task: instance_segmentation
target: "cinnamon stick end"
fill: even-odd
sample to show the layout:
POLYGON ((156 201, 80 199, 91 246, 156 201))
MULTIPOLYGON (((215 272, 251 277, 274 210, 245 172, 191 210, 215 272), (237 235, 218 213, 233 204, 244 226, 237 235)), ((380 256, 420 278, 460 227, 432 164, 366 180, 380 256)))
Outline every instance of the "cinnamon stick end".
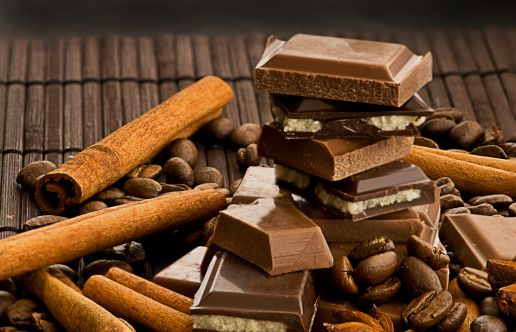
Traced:
POLYGON ((72 205, 80 203, 81 189, 74 180, 65 174, 55 173, 57 174, 49 173, 41 178, 36 187, 35 194, 35 200, 41 210, 45 213, 56 215, 60 214, 72 205))

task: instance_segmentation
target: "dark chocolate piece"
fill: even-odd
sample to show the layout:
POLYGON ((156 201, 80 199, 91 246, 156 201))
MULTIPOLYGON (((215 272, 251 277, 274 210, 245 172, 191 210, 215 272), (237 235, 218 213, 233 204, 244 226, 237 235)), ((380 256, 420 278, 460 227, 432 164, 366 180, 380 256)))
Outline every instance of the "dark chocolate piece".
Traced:
POLYGON ((424 57, 415 55, 403 45, 390 43, 300 34, 296 34, 286 42, 277 39, 273 36, 269 37, 262 58, 255 68, 255 85, 256 89, 275 93, 367 103, 380 105, 401 106, 425 84, 431 80, 432 55, 428 52, 424 57))
POLYGON ((413 137, 403 136, 392 136, 385 138, 359 138, 337 139, 317 139, 289 140, 284 137, 281 130, 276 126, 270 124, 263 126, 262 133, 258 146, 261 154, 272 158, 277 162, 303 171, 330 181, 337 181, 377 166, 385 164, 402 158, 409 154, 413 141, 413 137))
POLYGON ((283 131, 283 135, 287 138, 336 138, 361 137, 412 136, 419 134, 416 126, 422 123, 426 117, 432 115, 433 111, 417 94, 401 107, 382 106, 358 103, 284 95, 271 94, 271 109, 273 117, 283 131))
POLYGON ((515 243, 516 233, 516 217, 487 216, 470 214, 457 214, 455 215, 444 215, 439 234, 441 239, 454 254, 457 258, 461 266, 466 267, 466 266, 475 268, 485 270, 488 259, 509 260, 516 260, 516 247, 515 243))
POLYGON ((186 296, 193 298, 199 287, 201 282, 201 275, 200 266, 208 247, 198 246, 190 252, 185 255, 161 271, 153 277, 153 282, 164 287, 186 296))
POLYGON ((212 243, 239 256, 260 267, 271 275, 276 275, 289 272, 304 270, 325 268, 333 266, 333 260, 327 244, 323 236, 320 228, 304 215, 285 197, 257 199, 253 204, 245 205, 232 205, 220 213, 214 232, 211 238, 212 243))
POLYGON ((276 172, 277 182, 291 191, 304 197, 309 200, 315 200, 324 209, 347 219, 355 221, 397 211, 417 205, 431 203, 435 201, 434 190, 434 182, 427 177, 418 166, 401 161, 395 161, 351 176, 340 181, 331 182, 312 177, 297 170, 276 164, 276 172))
POLYGON ((315 289, 315 284, 310 271, 300 271, 272 277, 259 268, 228 252, 218 252, 213 259, 199 290, 196 294, 191 309, 191 314, 194 321, 194 331, 310 331, 314 316, 318 295, 315 289))

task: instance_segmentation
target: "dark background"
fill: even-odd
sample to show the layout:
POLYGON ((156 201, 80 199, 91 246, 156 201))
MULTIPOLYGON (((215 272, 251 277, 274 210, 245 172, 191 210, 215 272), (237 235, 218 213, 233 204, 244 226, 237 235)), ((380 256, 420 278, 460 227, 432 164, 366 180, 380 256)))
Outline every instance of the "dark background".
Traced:
POLYGON ((1 0, 0 5, 0 37, 44 38, 110 34, 114 33, 133 36, 147 35, 152 36, 162 33, 217 34, 227 35, 254 32, 291 34, 296 32, 321 33, 328 31, 384 31, 481 28, 491 26, 502 27, 514 24, 516 9, 516 1, 442 1, 363 0, 357 1, 327 0, 318 1, 270 0, 257 1, 235 0, 180 0, 176 1, 154 0, 92 0, 88 1, 58 0, 1 0))

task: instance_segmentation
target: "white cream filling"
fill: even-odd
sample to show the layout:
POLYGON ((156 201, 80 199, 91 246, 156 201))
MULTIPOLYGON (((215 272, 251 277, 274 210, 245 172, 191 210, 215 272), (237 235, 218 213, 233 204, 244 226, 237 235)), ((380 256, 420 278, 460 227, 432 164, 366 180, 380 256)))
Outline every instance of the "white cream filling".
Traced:
POLYGON ((392 195, 356 202, 352 202, 346 201, 334 195, 327 192, 321 184, 317 184, 315 191, 317 196, 323 204, 331 206, 345 213, 348 213, 354 215, 362 212, 370 208, 390 205, 396 203, 408 202, 421 197, 421 191, 417 189, 412 189, 404 190, 392 195))
POLYGON ((286 117, 285 113, 282 108, 278 106, 272 102, 271 108, 275 121, 280 124, 285 132, 316 132, 322 129, 322 123, 319 121, 311 119, 291 119, 286 117))
POLYGON ((258 320, 219 315, 193 315, 194 328, 199 329, 234 332, 235 331, 287 331, 287 325, 281 322, 258 320))
POLYGON ((383 131, 402 130, 406 128, 412 123, 416 126, 421 125, 426 119, 426 117, 412 116, 408 116, 394 115, 392 116, 366 117, 366 120, 368 124, 376 127, 383 131))
POLYGON ((310 181, 310 177, 297 171, 287 167, 277 164, 274 165, 275 171, 275 175, 277 179, 287 182, 292 184, 298 188, 303 189, 309 185, 310 181))

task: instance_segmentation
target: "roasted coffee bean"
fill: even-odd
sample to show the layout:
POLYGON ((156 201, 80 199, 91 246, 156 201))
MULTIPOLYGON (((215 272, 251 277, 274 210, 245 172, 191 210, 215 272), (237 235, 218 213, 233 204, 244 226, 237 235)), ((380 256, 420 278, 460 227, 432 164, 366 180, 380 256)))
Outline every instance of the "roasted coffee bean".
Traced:
POLYGON ((5 311, 5 316, 10 323, 14 325, 21 326, 29 326, 29 319, 32 313, 38 309, 39 305, 38 303, 30 299, 25 298, 17 301, 7 308, 6 313, 5 311))
POLYGON ((367 258, 374 255, 385 252, 389 251, 393 251, 395 248, 393 241, 388 239, 384 237, 379 237, 359 244, 356 246, 349 252, 348 257, 352 262, 358 262, 367 258))
POLYGON ((160 183, 162 190, 160 195, 162 194, 166 194, 172 192, 176 192, 183 191, 191 189, 190 187, 184 184, 174 184, 160 183))
POLYGON ((257 144, 253 143, 245 148, 240 148, 236 155, 236 162, 239 167, 245 169, 251 166, 256 166, 260 165, 262 158, 258 153, 257 144))
POLYGON ((152 179, 144 178, 135 178, 127 180, 124 184, 124 192, 126 196, 132 196, 142 198, 153 198, 159 196, 161 189, 161 185, 156 181, 152 179))
POLYGON ((229 186, 229 190, 232 197, 238 189, 239 185, 240 186, 242 179, 239 179, 235 181, 229 186))
POLYGON ((105 189, 99 193, 95 195, 93 199, 102 201, 110 203, 114 202, 115 200, 124 196, 124 192, 120 189, 115 187, 110 187, 105 189))
POLYGON ((513 319, 516 319, 516 283, 508 286, 502 287, 498 290, 495 296, 498 306, 501 311, 504 315, 513 319))
POLYGON ((68 219, 68 218, 62 216, 52 215, 43 215, 30 219, 24 223, 23 228, 23 230, 30 230, 39 228, 59 222, 68 219))
POLYGON ((455 195, 461 198, 462 198, 462 196, 460 192, 456 187, 453 192, 453 195, 455 195))
POLYGON ((463 117, 463 112, 459 109, 455 107, 441 107, 439 108, 435 108, 434 111, 434 115, 432 116, 438 117, 447 116, 454 120, 456 123, 460 123, 462 121, 463 117))
POLYGON ((195 185, 199 185, 205 183, 217 183, 220 188, 224 187, 224 178, 220 171, 217 169, 213 167, 201 167, 194 172, 194 179, 195 185))
POLYGON ((111 267, 117 267, 128 272, 133 273, 133 270, 129 264, 123 261, 117 260, 107 260, 101 259, 103 260, 97 260, 85 266, 82 271, 82 275, 84 282, 93 275, 99 274, 104 275, 108 272, 111 267))
POLYGON ((187 186, 192 187, 194 183, 194 172, 192 168, 184 159, 177 157, 171 157, 165 164, 163 168, 163 173, 166 175, 167 183, 174 184, 183 184, 187 186))
POLYGON ((427 264, 417 257, 410 256, 405 258, 400 265, 399 270, 400 275, 403 282, 406 287, 413 296, 418 296, 429 291, 435 291, 437 292, 442 290, 442 285, 436 273, 427 264))
POLYGON ((493 294, 491 287, 488 281, 488 276, 487 272, 470 267, 464 267, 459 273, 457 279, 458 284, 460 289, 471 298, 479 300, 485 297, 493 294))
POLYGON ((466 150, 470 150, 477 141, 481 138, 484 133, 483 129, 479 123, 475 121, 468 120, 460 123, 450 130, 449 135, 450 139, 456 143, 458 147, 466 150))
POLYGON ((509 159, 514 158, 516 158, 516 142, 507 142, 504 146, 504 150, 506 154, 509 159))
POLYGON ((245 123, 235 130, 234 130, 230 136, 230 143, 235 146, 240 147, 246 147, 253 143, 257 144, 259 139, 261 135, 261 130, 262 132, 261 126, 253 123, 245 123))
POLYGON ((127 204, 144 200, 145 199, 137 197, 131 196, 124 196, 117 199, 113 202, 116 205, 120 205, 127 204))
POLYGON ((150 178, 156 180, 158 179, 162 172, 162 167, 159 165, 139 165, 127 174, 126 177, 130 179, 139 177, 140 178, 150 178))
POLYGON ((420 126, 420 131, 423 136, 431 138, 439 138, 451 131, 450 130, 456 126, 455 121, 442 117, 437 118, 433 118, 428 120, 420 126))
POLYGON ((470 152, 471 154, 476 155, 495 158, 506 159, 507 159, 507 155, 506 154, 502 148, 496 145, 484 145, 486 146, 481 146, 474 149, 470 152))
POLYGON ((59 332, 63 330, 60 326, 51 315, 45 313, 41 313, 33 312, 29 320, 30 331, 53 332, 59 332))
POLYGON ((484 131, 484 134, 481 139, 481 145, 490 145, 505 146, 506 141, 505 136, 502 130, 497 126, 494 126, 484 131))
POLYGON ((449 214, 469 214, 472 212, 466 207, 455 207, 457 208, 453 208, 445 210, 441 213, 441 219, 444 215, 449 214))
POLYGON ((413 144, 415 145, 439 149, 439 145, 437 143, 430 139, 425 137, 419 136, 418 136, 414 138, 414 142, 413 144))
POLYGON ((480 303, 480 314, 483 315, 488 315, 499 318, 501 313, 498 307, 496 300, 494 296, 489 296, 484 298, 483 298, 480 303))
POLYGON ((177 139, 170 143, 164 148, 163 152, 167 160, 174 157, 179 157, 186 161, 191 168, 194 168, 197 162, 198 158, 198 154, 197 149, 194 143, 188 139, 184 138, 180 138, 182 139, 177 139))
POLYGON ((357 296, 356 301, 362 304, 369 303, 382 304, 387 302, 391 300, 398 293, 401 288, 402 284, 401 280, 396 276, 394 276, 382 282, 375 285, 370 286, 366 288, 357 296))
POLYGON ((93 254, 87 256, 83 258, 85 265, 95 261, 104 260, 114 260, 121 261, 125 262, 129 264, 134 264, 143 263, 146 258, 146 253, 143 245, 135 241, 131 241, 130 243, 126 243, 109 248, 93 254))
POLYGON ((342 256, 335 259, 334 265, 331 270, 331 276, 334 287, 338 290, 344 294, 351 295, 356 295, 359 291, 358 287, 353 277, 353 268, 347 256, 342 256))
POLYGON ((194 189, 199 190, 220 189, 218 188, 220 188, 219 184, 215 183, 202 183, 204 184, 200 184, 194 187, 194 189))
POLYGON ((449 256, 444 252, 437 248, 431 245, 427 242, 423 240, 419 237, 415 235, 411 235, 407 240, 406 244, 407 250, 409 256, 414 256, 420 259, 433 269, 436 270, 446 267, 449 264, 450 260, 449 256))
POLYGON ((498 213, 498 212, 491 204, 485 203, 481 204, 467 207, 468 210, 473 214, 483 215, 490 216, 498 213))
POLYGON ((483 315, 478 317, 471 322, 470 327, 470 331, 473 332, 508 332, 508 331, 504 323, 501 319, 491 316, 487 315, 483 315))
POLYGON ((397 254, 393 251, 383 252, 369 257, 361 261, 356 267, 353 273, 353 277, 357 282, 370 285, 379 283, 387 279, 393 275, 398 266, 398 259, 397 254))
POLYGON ((467 308, 465 304, 461 302, 455 302, 450 310, 446 316, 436 325, 434 327, 435 330, 441 332, 451 332, 458 331, 460 327, 466 319, 467 313, 467 308))
POLYGON ((462 199, 458 196, 451 194, 447 194, 440 197, 440 202, 441 210, 446 210, 458 207, 463 207, 464 203, 462 199))
POLYGON ((435 184, 439 187, 440 191, 440 196, 441 196, 449 194, 453 194, 453 193, 455 189, 455 185, 453 181, 449 178, 447 177, 443 177, 436 180, 435 179, 435 184))
POLYGON ((95 200, 87 203, 82 206, 79 210, 79 215, 85 214, 101 210, 109 207, 108 206, 108 205, 102 201, 95 200))
POLYGON ((70 267, 66 265, 62 264, 54 264, 45 268, 46 271, 50 273, 54 270, 58 270, 60 271, 67 277, 74 282, 78 282, 78 276, 77 272, 70 267))
POLYGON ((472 198, 467 202, 471 205, 477 205, 485 203, 491 204, 495 209, 500 210, 506 210, 513 203, 513 199, 509 196, 504 194, 492 194, 494 195, 478 196, 472 198))
POLYGON ((0 290, 0 316, 3 316, 5 312, 8 308, 9 307, 17 301, 18 301, 18 298, 13 294, 9 292, 0 290))
POLYGON ((32 181, 29 187, 29 191, 32 197, 34 197, 36 190, 38 184, 41 178, 43 178, 44 174, 39 176, 34 180, 32 181))
POLYGON ((508 216, 512 217, 516 217, 516 203, 513 203, 508 207, 507 211, 508 209, 508 216))
POLYGON ((36 178, 47 173, 53 171, 58 167, 55 164, 49 161, 37 161, 29 164, 22 168, 22 170, 17 174, 16 181, 18 183, 24 188, 27 189, 36 178))
POLYGON ((451 294, 446 291, 435 292, 434 290, 429 292, 426 292, 414 299, 406 306, 402 313, 401 318, 405 325, 415 330, 424 330, 438 323, 446 316, 453 306, 453 300, 451 294))
POLYGON ((203 242, 207 242, 213 233, 214 229, 218 219, 218 216, 214 216, 216 217, 213 217, 204 224, 201 230, 200 237, 201 238, 203 242))
POLYGON ((224 188, 218 188, 218 192, 219 191, 226 197, 230 197, 231 195, 228 189, 224 188))
POLYGON ((225 141, 232 133, 235 129, 235 125, 231 119, 223 117, 219 117, 210 121, 203 126, 202 130, 213 139, 219 142, 225 141))

